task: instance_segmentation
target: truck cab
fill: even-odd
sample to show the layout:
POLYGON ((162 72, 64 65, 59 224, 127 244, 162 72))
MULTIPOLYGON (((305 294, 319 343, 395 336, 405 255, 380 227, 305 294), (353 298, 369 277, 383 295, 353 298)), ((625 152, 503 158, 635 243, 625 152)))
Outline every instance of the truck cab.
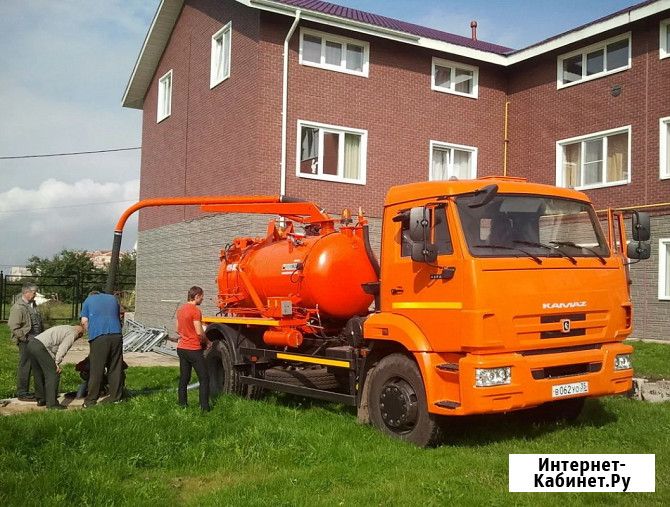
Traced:
MULTIPOLYGON (((631 361, 632 347, 621 342, 632 332, 632 313, 626 267, 628 260, 621 250, 627 239, 617 215, 609 216, 618 226, 608 228, 612 236, 606 237, 596 213, 586 195, 574 190, 531 184, 515 177, 473 180, 419 183, 390 189, 384 208, 379 312, 365 321, 365 336, 378 343, 400 343, 416 363, 424 384, 427 412, 437 415, 463 415, 509 411, 541 406, 570 418, 578 415, 585 398, 624 393, 632 388, 631 361)), ((398 392, 394 405, 401 406, 411 395, 381 387, 387 398, 398 392)), ((418 419, 405 427, 408 434, 416 430, 418 419)), ((389 386, 402 381, 401 374, 387 382, 389 386)), ((407 415, 398 409, 390 422, 407 415)), ((398 428, 385 423, 391 432, 398 428)))

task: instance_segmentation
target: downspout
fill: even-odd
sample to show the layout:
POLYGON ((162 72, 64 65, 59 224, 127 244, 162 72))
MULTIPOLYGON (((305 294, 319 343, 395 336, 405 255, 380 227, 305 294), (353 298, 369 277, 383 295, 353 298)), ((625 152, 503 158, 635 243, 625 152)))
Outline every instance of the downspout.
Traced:
POLYGON ((284 41, 283 70, 282 110, 281 156, 280 195, 285 195, 286 191, 286 172, 287 144, 287 120, 288 98, 288 76, 289 54, 289 42, 300 20, 301 14, 301 10, 296 10, 294 21, 284 41))
POLYGON ((503 176, 507 176, 508 147, 509 143, 508 132, 509 105, 510 103, 509 101, 505 102, 504 123, 504 142, 503 165, 503 176))

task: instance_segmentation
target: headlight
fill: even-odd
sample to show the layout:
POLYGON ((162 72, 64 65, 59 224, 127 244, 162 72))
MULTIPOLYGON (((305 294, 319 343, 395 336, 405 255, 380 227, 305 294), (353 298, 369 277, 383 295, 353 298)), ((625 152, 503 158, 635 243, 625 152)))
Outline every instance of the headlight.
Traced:
POLYGON ((498 367, 500 368, 482 369, 475 369, 476 387, 484 387, 509 384, 511 383, 511 367, 498 367))
POLYGON ((631 354, 620 354, 615 357, 614 366, 614 370, 619 370, 632 369, 632 365, 631 354))

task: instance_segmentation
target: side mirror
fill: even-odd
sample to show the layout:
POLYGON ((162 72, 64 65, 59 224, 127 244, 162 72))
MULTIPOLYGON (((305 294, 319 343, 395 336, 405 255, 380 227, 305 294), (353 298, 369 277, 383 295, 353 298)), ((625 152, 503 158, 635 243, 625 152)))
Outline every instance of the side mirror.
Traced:
POLYGON ((416 262, 434 263, 437 259, 437 252, 430 248, 434 245, 425 244, 421 241, 412 245, 411 259, 416 262))
POLYGON ((627 258, 633 259, 646 260, 650 258, 651 254, 651 246, 646 243, 638 242, 640 243, 629 243, 627 250, 627 258))
POLYGON ((410 210, 409 217, 409 231, 410 239, 414 242, 419 242, 423 243, 424 238, 428 236, 428 229, 430 225, 429 219, 427 217, 429 212, 423 207, 415 207, 410 210))
POLYGON ((650 217, 649 213, 643 212, 634 212, 632 219, 632 233, 634 241, 648 241, 650 238, 650 217))

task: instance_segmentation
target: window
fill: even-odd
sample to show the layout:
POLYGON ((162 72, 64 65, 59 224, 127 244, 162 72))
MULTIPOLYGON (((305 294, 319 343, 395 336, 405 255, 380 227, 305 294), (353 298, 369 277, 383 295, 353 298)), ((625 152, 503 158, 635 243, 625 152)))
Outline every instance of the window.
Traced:
POLYGON ((558 58, 558 89, 567 86, 594 79, 630 68, 630 46, 631 36, 628 32, 622 36, 564 55, 558 58))
POLYGON ((472 147, 447 144, 431 140, 430 145, 431 152, 430 159, 430 169, 429 180, 447 180, 453 177, 459 179, 472 179, 476 178, 477 149, 472 147))
POLYGON ((450 61, 433 58, 432 67, 432 80, 431 89, 438 91, 476 98, 478 94, 478 68, 450 61))
POLYGON ((557 142, 557 176, 556 181, 558 186, 571 187, 579 189, 594 188, 629 183, 631 179, 630 170, 630 127, 623 128, 557 142))
POLYGON ((227 79, 230 75, 231 22, 230 22, 212 36, 211 55, 210 88, 214 87, 218 84, 227 79))
POLYGON ((297 153, 298 166, 297 175, 301 177, 321 179, 361 184, 365 184, 366 164, 367 131, 361 130, 348 129, 327 125, 307 123, 298 121, 298 137, 299 141, 297 153))
POLYGON ((659 277, 658 298, 664 300, 670 300, 670 238, 661 238, 659 241, 659 277))
POLYGON ((668 19, 661 21, 660 26, 659 54, 659 58, 662 59, 670 57, 670 19, 668 19))
POLYGON ((669 151, 670 147, 670 117, 660 118, 659 124, 660 123, 660 175, 661 179, 666 179, 670 178, 670 155, 669 151))
POLYGON ((173 70, 171 70, 159 79, 158 86, 157 118, 157 122, 159 122, 170 116, 171 112, 172 79, 173 70))
POLYGON ((369 46, 367 42, 337 36, 316 31, 303 29, 301 33, 300 48, 300 64, 314 66, 336 71, 368 77, 369 46))

